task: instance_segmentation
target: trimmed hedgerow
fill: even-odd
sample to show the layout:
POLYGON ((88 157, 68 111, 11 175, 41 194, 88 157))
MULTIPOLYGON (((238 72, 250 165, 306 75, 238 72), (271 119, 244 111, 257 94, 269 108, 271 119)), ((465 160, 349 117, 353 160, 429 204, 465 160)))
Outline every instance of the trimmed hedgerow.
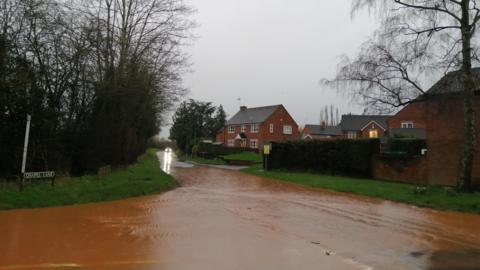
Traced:
POLYGON ((220 145, 207 144, 201 143, 203 144, 199 144, 197 151, 197 155, 207 158, 217 158, 221 156, 236 154, 238 154, 247 151, 256 151, 248 148, 240 148, 228 147, 220 145))
POLYGON ((365 140, 348 140, 313 141, 277 142, 272 143, 272 149, 268 164, 269 169, 283 169, 299 171, 310 171, 319 172, 336 175, 371 177, 372 173, 372 159, 374 155, 379 153, 380 143, 379 139, 365 140))
POLYGON ((409 155, 419 155, 421 154, 421 150, 427 148, 426 144, 426 140, 422 139, 414 139, 394 138, 390 138, 387 142, 387 150, 388 152, 399 153, 403 153, 409 155))

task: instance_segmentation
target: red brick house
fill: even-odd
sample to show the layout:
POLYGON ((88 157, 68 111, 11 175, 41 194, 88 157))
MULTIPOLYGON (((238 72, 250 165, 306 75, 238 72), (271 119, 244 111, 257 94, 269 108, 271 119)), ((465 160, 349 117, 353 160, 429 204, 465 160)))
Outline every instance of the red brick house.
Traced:
MULTIPOLYGON (((426 132, 427 153, 425 157, 418 157, 407 165, 403 163, 401 171, 392 178, 384 177, 381 179, 400 180, 423 184, 456 186, 457 181, 460 158, 464 140, 464 109, 462 91, 462 75, 459 71, 449 73, 432 86, 424 95, 419 97, 417 102, 407 106, 389 121, 390 127, 402 129, 402 121, 404 130, 410 129, 412 126, 405 126, 405 122, 411 122, 414 128, 424 128, 426 132)), ((474 157, 472 172, 473 185, 480 186, 480 145, 477 141, 474 157)), ((480 91, 476 90, 475 95, 475 106, 477 133, 480 126, 480 91)), ((480 83, 480 68, 474 68, 473 73, 480 83)), ((383 167, 374 166, 378 172, 382 173, 383 167)), ((392 170, 387 168, 391 174, 392 170)))
POLYGON ((387 120, 392 116, 386 115, 354 115, 351 114, 347 115, 342 115, 340 126, 342 133, 344 138, 352 139, 371 138, 380 138, 385 136, 388 128, 387 120))
POLYGON ((274 141, 280 141, 295 140, 299 138, 298 129, 298 125, 288 112, 283 105, 268 106, 252 108, 248 108, 243 105, 240 109, 232 118, 228 120, 224 128, 216 135, 216 142, 229 147, 240 147, 256 149, 262 147, 265 142, 274 141))
MULTIPOLYGON (((425 116, 427 135, 427 175, 429 184, 446 185, 455 185, 458 175, 459 160, 464 140, 464 109, 462 91, 463 87, 462 85, 461 72, 450 72, 429 89, 423 97, 425 109, 425 116)), ((480 145, 477 141, 474 157, 472 175, 473 184, 480 187, 480 145)), ((477 90, 475 94, 475 106, 477 134, 478 139, 478 130, 480 126, 480 92, 477 90)), ((480 68, 476 68, 472 70, 474 75, 480 82, 480 68)))
POLYGON ((396 136, 417 138, 420 139, 426 139, 426 113, 425 104, 421 101, 413 103, 409 104, 406 106, 396 114, 388 119, 389 136, 395 137, 396 136))

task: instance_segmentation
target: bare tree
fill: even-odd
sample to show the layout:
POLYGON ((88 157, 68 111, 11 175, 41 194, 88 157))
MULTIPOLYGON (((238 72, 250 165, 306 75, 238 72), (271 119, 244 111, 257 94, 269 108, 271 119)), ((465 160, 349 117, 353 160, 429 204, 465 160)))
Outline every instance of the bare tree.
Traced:
POLYGON ((338 125, 340 121, 339 118, 339 113, 338 108, 335 108, 333 104, 329 104, 331 105, 326 105, 320 112, 320 125, 329 125, 331 126, 338 125))
POLYGON ((425 89, 422 84, 429 73, 445 74, 450 71, 459 70, 463 73, 463 92, 465 117, 464 121, 465 129, 463 149, 460 161, 457 187, 462 190, 471 190, 472 167, 476 137, 474 98, 475 85, 472 74, 472 63, 478 63, 476 48, 472 48, 477 25, 480 19, 480 1, 470 0, 354 0, 352 9, 353 13, 363 8, 368 8, 376 13, 381 23, 381 27, 372 39, 363 44, 361 51, 355 59, 343 58, 338 74, 333 80, 325 80, 326 83, 353 90, 350 94, 362 100, 367 105, 377 111, 388 110, 418 101, 418 97, 425 93, 425 89))
MULTIPOLYGON (((183 51, 185 43, 191 36, 190 31, 193 25, 189 18, 192 11, 182 0, 3 0, 0 5, 0 118, 4 127, 9 126, 9 134, 0 131, 0 152, 5 156, 12 156, 21 143, 16 140, 24 132, 21 122, 26 113, 34 114, 32 125, 33 133, 30 159, 32 163, 47 164, 49 160, 56 160, 62 163, 58 168, 68 170, 72 168, 79 172, 92 169, 101 164, 125 164, 133 161, 146 147, 146 139, 157 133, 166 111, 186 92, 181 83, 181 75, 188 68, 187 57, 183 51)), ((15 172, 14 163, 1 161, 0 171, 15 172)))

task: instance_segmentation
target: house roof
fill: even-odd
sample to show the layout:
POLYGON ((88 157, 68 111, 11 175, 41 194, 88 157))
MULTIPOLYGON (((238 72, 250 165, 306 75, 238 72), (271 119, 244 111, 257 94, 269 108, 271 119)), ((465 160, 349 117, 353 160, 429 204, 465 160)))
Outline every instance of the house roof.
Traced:
MULTIPOLYGON (((434 95, 452 93, 458 93, 463 91, 462 71, 458 70, 460 71, 449 72, 433 85, 426 93, 428 95, 434 95)), ((475 81, 480 82, 480 68, 472 68, 472 72, 475 81)))
POLYGON ((226 124, 229 125, 247 124, 256 123, 262 123, 266 121, 270 115, 272 115, 275 111, 278 108, 283 105, 273 105, 269 106, 250 108, 242 109, 236 113, 233 117, 228 120, 226 124))
POLYGON ((406 137, 410 137, 418 139, 426 139, 426 129, 420 128, 391 128, 389 131, 389 135, 390 137, 399 136, 406 137))
POLYGON ((342 135, 342 131, 340 126, 326 126, 322 128, 322 126, 320 125, 311 125, 309 124, 304 127, 309 129, 311 135, 333 136, 338 136, 342 135))
POLYGON ((388 115, 342 115, 340 126, 342 130, 349 131, 356 131, 364 129, 366 126, 372 122, 374 122, 387 131, 388 127, 387 120, 392 116, 388 115))

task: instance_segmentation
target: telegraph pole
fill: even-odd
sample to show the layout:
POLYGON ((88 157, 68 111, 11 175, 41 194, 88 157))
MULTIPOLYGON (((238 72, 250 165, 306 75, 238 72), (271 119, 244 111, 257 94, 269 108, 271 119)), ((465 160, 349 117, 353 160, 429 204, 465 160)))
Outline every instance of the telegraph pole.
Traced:
POLYGON ((24 144, 23 152, 22 165, 21 169, 21 173, 20 190, 22 190, 23 186, 24 178, 26 163, 28 147, 29 136, 30 130, 31 115, 27 114, 27 119, 24 144))

